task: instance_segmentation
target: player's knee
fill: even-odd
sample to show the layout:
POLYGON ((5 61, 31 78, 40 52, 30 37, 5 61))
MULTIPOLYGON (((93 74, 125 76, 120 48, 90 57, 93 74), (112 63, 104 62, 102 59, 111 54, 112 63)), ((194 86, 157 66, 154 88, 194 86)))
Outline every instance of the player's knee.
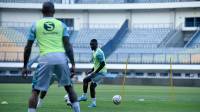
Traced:
POLYGON ((73 89, 71 85, 68 85, 64 86, 65 89, 68 93, 72 91, 72 89, 73 89))
POLYGON ((32 90, 32 95, 34 96, 38 96, 40 92, 39 90, 35 89, 32 90))
POLYGON ((91 89, 95 89, 97 85, 96 83, 91 83, 90 88, 91 89))
POLYGON ((84 78, 83 81, 83 83, 88 83, 89 82, 87 78, 84 78))

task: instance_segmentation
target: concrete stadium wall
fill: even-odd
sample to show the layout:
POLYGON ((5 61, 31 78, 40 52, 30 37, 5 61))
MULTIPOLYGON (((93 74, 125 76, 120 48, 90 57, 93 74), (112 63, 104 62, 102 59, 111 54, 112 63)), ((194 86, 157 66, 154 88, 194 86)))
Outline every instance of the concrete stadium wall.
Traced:
POLYGON ((1 9, 0 14, 1 12, 1 19, 0 19, 1 21, 16 22, 33 22, 43 17, 42 16, 42 15, 39 10, 32 10, 16 9, 1 9))
MULTIPOLYGON (((124 9, 118 10, 56 10, 55 18, 74 18, 74 24, 75 30, 79 30, 80 29, 82 24, 116 24, 119 28, 121 24, 127 19, 129 19, 130 25, 129 23, 129 27, 132 27, 133 24, 144 24, 144 26, 148 23, 158 24, 163 23, 172 23, 176 26, 183 24, 183 29, 184 27, 184 23, 185 17, 200 17, 200 8, 194 8, 196 9, 189 8, 185 8, 187 9, 163 9, 133 10, 122 10, 124 9)), ((4 21, 25 22, 33 22, 43 17, 40 11, 41 10, 35 9, 7 9, 5 8, 0 10, 0 21, 4 21)), ((192 29, 194 28, 189 28, 192 29)))
POLYGON ((186 29, 185 24, 185 18, 188 17, 200 17, 200 8, 194 8, 192 9, 176 9, 175 17, 176 19, 175 18, 176 22, 175 20, 176 26, 177 26, 181 24, 182 24, 183 31, 184 30, 188 30, 186 31, 190 30, 194 30, 196 28, 192 27, 188 28, 188 26, 186 29))
POLYGON ((174 23, 174 11, 170 10, 166 10, 168 9, 164 10, 146 10, 136 11, 132 11, 132 15, 131 13, 132 19, 132 24, 134 24, 137 23, 135 24, 142 23, 140 24, 149 23, 155 24, 160 23, 174 23))
MULTIPOLYGON (((126 80, 125 84, 128 85, 149 85, 164 86, 170 86, 170 79, 166 78, 126 78, 126 80)), ((200 79, 173 79, 173 85, 175 86, 179 86, 194 87, 200 87, 200 79)), ((105 78, 103 82, 105 84, 115 84, 120 85, 122 84, 122 80, 124 79, 121 78, 105 78)))
MULTIPOLYGON (((126 80, 125 84, 128 85, 148 85, 165 86, 170 86, 170 80, 167 78, 126 78, 126 80)), ((0 76, 0 83, 30 83, 32 82, 32 78, 31 76, 26 79, 25 79, 20 76, 0 76)), ((173 79, 173 84, 174 86, 178 86, 195 87, 200 87, 200 79, 173 79)), ((122 83, 123 78, 104 78, 103 83, 104 84, 110 84, 121 85, 122 83)))

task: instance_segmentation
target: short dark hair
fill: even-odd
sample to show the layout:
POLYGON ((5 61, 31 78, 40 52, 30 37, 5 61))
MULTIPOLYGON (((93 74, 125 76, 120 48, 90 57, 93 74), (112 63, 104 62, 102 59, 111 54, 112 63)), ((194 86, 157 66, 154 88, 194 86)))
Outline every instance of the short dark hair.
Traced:
POLYGON ((53 3, 48 1, 49 2, 44 2, 42 8, 42 13, 44 14, 49 13, 53 13, 54 15, 55 11, 54 4, 53 3))
POLYGON ((99 43, 97 41, 97 39, 92 39, 91 42, 99 43))

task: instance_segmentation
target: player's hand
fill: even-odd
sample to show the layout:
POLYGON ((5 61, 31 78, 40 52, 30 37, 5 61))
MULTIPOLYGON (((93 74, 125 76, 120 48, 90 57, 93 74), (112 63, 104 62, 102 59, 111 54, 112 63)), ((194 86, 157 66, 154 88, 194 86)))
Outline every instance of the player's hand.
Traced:
POLYGON ((31 74, 31 71, 26 68, 23 68, 22 71, 22 76, 23 78, 27 78, 28 74, 31 74))

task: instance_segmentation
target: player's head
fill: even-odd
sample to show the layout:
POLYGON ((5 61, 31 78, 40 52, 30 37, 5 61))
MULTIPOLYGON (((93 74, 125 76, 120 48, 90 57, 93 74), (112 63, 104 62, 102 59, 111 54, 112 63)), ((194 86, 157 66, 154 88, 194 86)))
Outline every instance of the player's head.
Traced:
POLYGON ((55 12, 54 4, 51 2, 44 2, 42 8, 42 12, 44 16, 53 16, 55 12))
POLYGON ((98 43, 96 39, 92 39, 90 42, 90 46, 92 50, 96 50, 98 46, 98 43))

